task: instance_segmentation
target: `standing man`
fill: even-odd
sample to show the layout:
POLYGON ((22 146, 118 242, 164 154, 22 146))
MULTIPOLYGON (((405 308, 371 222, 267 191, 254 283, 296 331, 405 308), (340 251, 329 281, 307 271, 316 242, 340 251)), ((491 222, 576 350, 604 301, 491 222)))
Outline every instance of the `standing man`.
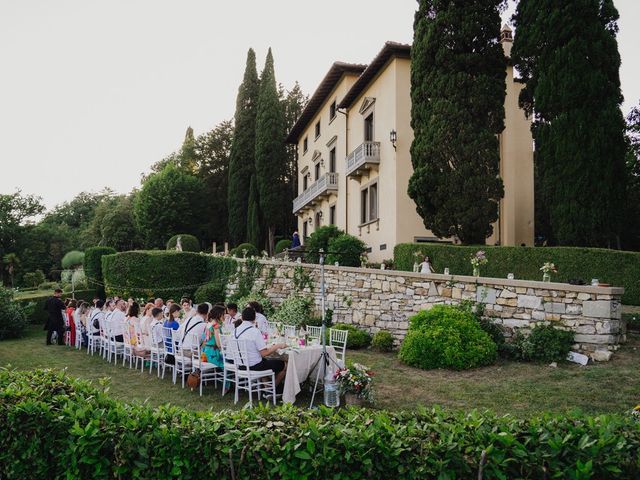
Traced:
POLYGON ((64 322, 62 313, 65 307, 61 299, 62 291, 61 289, 55 289, 53 296, 47 299, 44 306, 44 310, 48 312, 48 318, 45 327, 47 333, 46 344, 51 346, 51 338, 54 331, 57 331, 57 337, 58 345, 64 345, 64 322))

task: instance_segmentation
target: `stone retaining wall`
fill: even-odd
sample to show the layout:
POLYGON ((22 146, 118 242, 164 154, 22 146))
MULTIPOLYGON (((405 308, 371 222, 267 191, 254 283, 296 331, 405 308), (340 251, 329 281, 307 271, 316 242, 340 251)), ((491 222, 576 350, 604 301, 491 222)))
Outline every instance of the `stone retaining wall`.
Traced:
MULTIPOLYGON (((430 308, 436 304, 454 304, 466 299, 486 304, 486 314, 503 327, 507 338, 520 328, 527 332, 538 323, 549 323, 575 332, 575 350, 587 354, 594 360, 606 361, 626 338, 626 327, 621 316, 621 298, 624 288, 610 287, 576 286, 567 284, 491 278, 376 270, 347 267, 325 266, 325 275, 327 308, 333 309, 335 322, 350 323, 374 332, 383 329, 390 331, 398 343, 402 341, 408 328, 408 318, 416 312, 430 308)), ((276 306, 300 287, 300 278, 308 275, 313 286, 304 288, 301 293, 314 296, 316 305, 320 311, 320 269, 318 265, 261 260, 262 271, 253 288, 263 288, 276 306)), ((238 285, 230 284, 228 293, 233 293, 238 285)))

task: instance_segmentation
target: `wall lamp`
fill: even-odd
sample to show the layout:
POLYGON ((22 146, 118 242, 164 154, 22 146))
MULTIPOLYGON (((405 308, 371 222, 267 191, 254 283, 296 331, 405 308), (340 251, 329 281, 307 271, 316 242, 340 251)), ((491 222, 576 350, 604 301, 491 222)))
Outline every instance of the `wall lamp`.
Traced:
POLYGON ((395 151, 396 149, 397 136, 397 132, 395 129, 390 131, 390 141, 392 144, 395 151))

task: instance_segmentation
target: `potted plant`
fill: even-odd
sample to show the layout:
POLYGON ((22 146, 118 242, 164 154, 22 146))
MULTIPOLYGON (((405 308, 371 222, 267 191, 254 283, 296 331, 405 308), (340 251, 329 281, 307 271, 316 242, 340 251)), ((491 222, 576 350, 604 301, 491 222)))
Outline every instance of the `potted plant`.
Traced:
POLYGON ((370 403, 373 402, 372 380, 373 374, 367 366, 355 363, 349 368, 338 369, 335 375, 335 379, 339 389, 340 394, 345 396, 345 404, 350 405, 357 405, 361 406, 365 401, 370 403))
POLYGON ((478 277, 480 276, 480 266, 488 263, 485 252, 480 250, 471 256, 470 262, 473 268, 473 276, 478 277))
POLYGON ((550 282, 551 280, 551 272, 556 273, 557 273, 557 269, 554 263, 549 262, 545 262, 543 266, 539 270, 543 272, 543 282, 550 282))

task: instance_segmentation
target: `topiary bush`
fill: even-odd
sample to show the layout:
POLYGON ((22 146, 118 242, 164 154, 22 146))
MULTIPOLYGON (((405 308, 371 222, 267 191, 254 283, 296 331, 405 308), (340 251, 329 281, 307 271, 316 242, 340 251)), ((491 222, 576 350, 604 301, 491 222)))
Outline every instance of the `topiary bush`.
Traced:
POLYGON ((13 292, 0 285, 0 340, 20 337, 24 335, 27 324, 25 313, 18 303, 14 301, 13 292))
POLYGON ((380 330, 373 335, 372 342, 372 348, 382 352, 389 352, 393 350, 394 344, 394 337, 389 331, 385 330, 380 330))
POLYGON ((97 246, 88 248, 85 251, 84 262, 83 266, 85 274, 87 278, 89 289, 95 289, 97 293, 101 298, 105 298, 104 281, 102 271, 102 264, 101 260, 104 255, 116 254, 116 250, 110 247, 97 246))
POLYGON ((368 331, 361 329, 354 325, 350 324, 337 323, 331 328, 338 330, 346 330, 349 332, 347 338, 347 349, 359 349, 366 348, 370 346, 372 341, 372 336, 368 331))
POLYGON ((574 333, 571 331, 562 330, 549 325, 538 324, 531 331, 528 336, 519 331, 515 335, 508 350, 514 358, 521 360, 536 362, 559 362, 565 360, 574 343, 574 333))
POLYGON ((347 234, 343 234, 329 239, 328 251, 332 253, 327 254, 327 263, 330 265, 336 262, 343 266, 359 267, 361 264, 361 255, 366 251, 367 247, 365 243, 357 237, 347 234))
POLYGON ((287 249, 291 249, 292 241, 288 239, 282 239, 277 242, 275 246, 275 253, 277 254, 281 253, 287 249))
POLYGON ((486 332, 484 332, 472 314, 458 307, 441 305, 437 305, 429 310, 425 310, 410 318, 410 324, 409 329, 400 349, 399 358, 408 365, 424 369, 447 368, 458 370, 468 369, 491 364, 497 359, 497 346, 486 332))
POLYGON ((201 252, 200 242, 194 235, 186 234, 178 234, 180 235, 175 235, 169 239, 166 245, 167 250, 176 250, 177 240, 179 236, 181 240, 182 251, 187 252, 201 252))
POLYGON ((415 260, 414 252, 419 252, 430 257, 436 273, 442 273, 447 266, 453 275, 472 275, 472 267, 469 261, 470 256, 480 248, 485 251, 489 262, 481 267, 481 275, 489 277, 506 278, 508 273, 515 273, 515 279, 542 280, 542 273, 539 269, 546 262, 554 262, 558 269, 558 274, 553 274, 552 281, 565 282, 576 279, 580 279, 588 283, 593 278, 598 278, 601 283, 605 282, 615 286, 624 287, 623 304, 640 305, 640 252, 621 251, 595 248, 571 247, 550 247, 460 246, 425 243, 426 244, 398 244, 394 250, 394 258, 397 270, 411 271, 415 260))
POLYGON ((207 255, 190 252, 164 251, 133 251, 102 256, 102 269, 107 294, 134 298, 145 297, 180 298, 184 295, 193 298, 196 289, 209 281, 207 255))
POLYGON ((80 251, 70 251, 63 256, 61 263, 63 269, 72 269, 79 266, 83 265, 84 257, 84 252, 80 251))
POLYGON ((277 308, 275 313, 272 317, 274 321, 282 322, 283 324, 300 326, 302 324, 308 324, 308 320, 313 316, 314 301, 312 297, 305 296, 291 295, 283 301, 281 305, 277 308))
POLYGON ((215 303, 224 302, 225 296, 226 285, 218 282, 213 282, 201 286, 197 288, 194 295, 194 299, 195 303, 203 303, 208 302, 213 304, 215 303))
POLYGON ((334 225, 328 225, 319 228, 311 234, 305 243, 305 261, 312 263, 319 263, 319 252, 322 248, 326 254, 329 252, 329 243, 331 239, 344 234, 344 232, 334 225))
POLYGON ((230 251, 230 254, 238 258, 242 258, 246 256, 246 258, 254 257, 258 257, 259 255, 258 249, 254 245, 250 243, 242 243, 230 251), (246 249, 246 253, 244 252, 246 249))

